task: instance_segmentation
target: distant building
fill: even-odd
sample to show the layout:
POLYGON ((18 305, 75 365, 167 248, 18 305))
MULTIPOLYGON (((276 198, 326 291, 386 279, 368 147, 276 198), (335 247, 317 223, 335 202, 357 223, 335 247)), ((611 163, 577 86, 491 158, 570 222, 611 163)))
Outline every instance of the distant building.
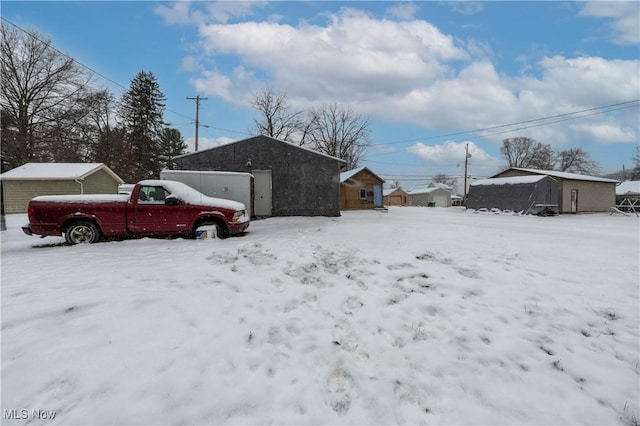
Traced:
POLYGON ((340 210, 369 209, 379 208, 383 207, 383 195, 382 188, 385 181, 380 177, 366 167, 361 167, 340 174, 340 210))
POLYGON ((34 197, 44 195, 100 194, 117 194, 119 185, 123 183, 122 179, 103 163, 28 163, 3 173, 0 177, 2 181, 2 201, 5 214, 18 213, 26 213, 29 201, 34 197))
POLYGON ((640 181, 625 181, 616 187, 616 205, 623 210, 632 210, 640 212, 640 181))
POLYGON ((400 187, 395 188, 383 188, 383 201, 384 205, 389 206, 409 206, 409 194, 400 187))
POLYGON ((511 168, 489 178, 471 185, 467 207, 474 208, 497 208, 518 211, 522 210, 534 213, 537 209, 543 207, 559 213, 600 212, 608 211, 616 202, 616 186, 619 182, 615 180, 571 173, 545 170, 518 168, 511 168), (515 179, 498 181, 494 179, 519 178, 529 177, 529 179, 515 179), (541 179, 546 176, 553 179, 541 179), (535 185, 541 187, 536 189, 535 185))
POLYGON ((443 207, 450 207, 452 204, 451 196, 452 198, 453 189, 445 184, 432 182, 427 185, 422 185, 416 186, 407 192, 410 198, 410 206, 416 206, 443 207))

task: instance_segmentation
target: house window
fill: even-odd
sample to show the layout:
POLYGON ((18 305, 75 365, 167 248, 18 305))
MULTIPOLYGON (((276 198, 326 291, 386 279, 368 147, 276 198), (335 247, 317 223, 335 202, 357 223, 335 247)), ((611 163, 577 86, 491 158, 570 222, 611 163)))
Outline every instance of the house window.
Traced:
POLYGON ((360 188, 359 192, 360 196, 360 200, 367 200, 367 189, 365 188, 360 188))

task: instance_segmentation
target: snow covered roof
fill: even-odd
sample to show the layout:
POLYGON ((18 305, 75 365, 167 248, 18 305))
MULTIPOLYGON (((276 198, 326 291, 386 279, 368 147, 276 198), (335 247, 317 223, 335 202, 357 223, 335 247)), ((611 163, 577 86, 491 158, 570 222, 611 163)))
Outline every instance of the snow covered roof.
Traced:
POLYGON ((103 163, 27 163, 23 165, 3 173, 0 177, 5 180, 45 180, 49 179, 64 180, 77 179, 81 180, 101 169, 103 169, 115 179, 120 184, 125 182, 103 163))
POLYGON ((340 181, 341 183, 345 182, 352 177, 361 172, 365 170, 369 171, 370 173, 383 182, 384 182, 384 180, 365 166, 347 171, 340 173, 340 181))
POLYGON ((531 175, 527 176, 520 176, 512 177, 494 178, 484 179, 471 183, 470 186, 477 186, 500 185, 507 185, 528 184, 535 183, 545 178, 547 175, 531 175))
POLYGON ((396 191, 401 191, 406 192, 400 187, 395 187, 393 188, 383 188, 383 196, 387 196, 395 192, 396 191))
POLYGON ((640 194, 640 181, 623 181, 620 185, 616 187, 616 195, 625 195, 640 194))
POLYGON ((419 185, 415 186, 408 191, 406 192, 410 195, 428 194, 433 192, 440 191, 445 191, 451 194, 452 190, 436 186, 430 186, 431 184, 427 185, 419 185))
POLYGON ((453 191, 453 188, 450 186, 443 183, 436 182, 432 182, 428 185, 431 187, 435 187, 447 190, 451 192, 453 191))
MULTIPOLYGON (((619 181, 610 179, 593 176, 571 173, 557 171, 543 170, 524 168, 514 168, 509 169, 512 170, 517 170, 526 172, 530 173, 546 175, 559 178, 572 180, 593 181, 598 182, 619 183, 619 181)), ((503 172, 497 175, 505 173, 503 172)))
POLYGON ((314 150, 303 146, 299 146, 295 144, 277 139, 269 136, 263 135, 256 136, 235 141, 229 143, 206 149, 194 152, 183 154, 173 158, 181 158, 199 154, 203 152, 215 150, 225 146, 243 143, 250 140, 258 138, 265 138, 270 140, 288 145, 292 148, 299 149, 313 153, 322 156, 335 160, 341 163, 346 163, 346 161, 336 157, 314 150))

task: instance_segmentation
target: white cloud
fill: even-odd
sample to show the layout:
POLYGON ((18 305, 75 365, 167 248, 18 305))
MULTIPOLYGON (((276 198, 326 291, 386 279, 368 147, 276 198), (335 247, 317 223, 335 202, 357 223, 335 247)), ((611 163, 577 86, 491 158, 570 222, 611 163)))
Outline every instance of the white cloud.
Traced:
POLYGON ((194 56, 187 56, 183 58, 181 65, 181 69, 185 71, 195 71, 199 69, 200 67, 200 63, 198 58, 194 56))
MULTIPOLYGON (((251 94, 267 84, 286 93, 291 107, 300 110, 328 102, 336 102, 352 108, 356 113, 399 123, 405 123, 435 131, 472 130, 582 110, 637 98, 640 85, 639 60, 613 60, 587 56, 572 58, 552 56, 527 64, 527 70, 536 74, 517 76, 500 75, 493 64, 491 46, 471 40, 460 43, 425 20, 398 21, 375 18, 360 10, 346 8, 329 16, 326 25, 301 23, 295 26, 276 22, 249 22, 201 25, 200 30, 203 52, 211 58, 216 58, 216 67, 190 80, 197 92, 207 96, 217 96, 238 106, 247 107, 251 94), (227 56, 241 64, 227 71, 221 65, 227 56)), ((526 135, 545 143, 561 145, 580 137, 591 138, 581 141, 609 143, 613 135, 629 136, 628 128, 638 133, 637 114, 628 111, 615 117, 606 125, 618 132, 586 131, 586 124, 594 125, 602 121, 602 116, 585 119, 583 128, 566 124, 526 129, 526 135)), ((519 136, 520 134, 499 134, 487 139, 498 144, 504 137, 519 136)))
POLYGON ((179 2, 172 3, 168 6, 161 4, 154 8, 154 12, 158 15, 163 18, 164 22, 171 24, 187 24, 201 22, 204 17, 200 12, 191 10, 191 2, 187 1, 181 1, 179 2))
MULTIPOLYGON (((209 137, 198 137, 198 151, 200 151, 228 144, 237 140, 227 137, 219 137, 215 138, 209 137)), ((189 137, 184 139, 188 147, 186 152, 195 152, 195 137, 189 137)))
POLYGON ((580 123, 572 125, 572 129, 578 134, 582 134, 586 139, 597 139, 600 143, 604 144, 621 143, 636 142, 640 137, 638 130, 628 126, 621 127, 619 123, 597 122, 599 123, 580 123))
POLYGON ((468 54, 454 43, 453 38, 442 34, 437 28, 425 21, 397 22, 385 19, 377 20, 351 9, 345 9, 338 15, 331 16, 331 23, 327 26, 301 24, 297 27, 270 22, 247 22, 230 25, 208 25, 201 28, 204 49, 211 55, 238 55, 244 63, 268 73, 274 80, 274 87, 284 87, 288 92, 309 100, 326 99, 370 102, 372 97, 387 97, 409 92, 412 88, 443 77, 450 72, 447 61, 468 59, 468 54))
POLYGON ((459 167, 463 167, 465 162, 465 155, 468 144, 469 163, 472 163, 475 169, 494 169, 500 164, 499 160, 492 157, 474 143, 470 141, 458 143, 451 141, 443 144, 435 145, 427 145, 421 142, 415 144, 405 150, 409 153, 417 156, 422 159, 425 163, 437 166, 459 167))
POLYGON ((231 103, 235 103, 246 104, 250 99, 251 94, 250 90, 239 90, 239 87, 250 87, 258 84, 252 73, 247 71, 244 67, 238 66, 233 71, 230 77, 216 69, 203 71, 201 76, 190 80, 190 84, 195 88, 197 92, 207 96, 215 96, 231 103))
POLYGON ((257 1, 229 1, 207 2, 204 7, 204 11, 197 9, 199 2, 183 1, 177 1, 167 6, 163 4, 159 5, 154 8, 154 12, 161 17, 167 24, 203 24, 210 22, 226 23, 235 18, 241 18, 253 15, 255 8, 262 8, 267 6, 267 2, 257 1))
POLYGON ((414 18, 419 9, 415 3, 401 3, 391 7, 386 10, 387 15, 391 17, 397 18, 403 20, 410 20, 414 18))
POLYGON ((267 7, 267 3, 263 1, 219 1, 215 2, 206 2, 206 9, 208 13, 208 17, 215 22, 225 23, 234 18, 240 18, 253 15, 255 8, 267 7))
POLYGON ((472 1, 454 1, 450 3, 451 7, 454 12, 469 16, 474 15, 484 10, 484 5, 482 2, 472 1))
POLYGON ((630 1, 626 2, 620 1, 592 1, 586 3, 580 13, 581 16, 600 18, 610 18, 609 27, 613 41, 619 44, 636 44, 640 43, 640 4, 636 1, 630 1))

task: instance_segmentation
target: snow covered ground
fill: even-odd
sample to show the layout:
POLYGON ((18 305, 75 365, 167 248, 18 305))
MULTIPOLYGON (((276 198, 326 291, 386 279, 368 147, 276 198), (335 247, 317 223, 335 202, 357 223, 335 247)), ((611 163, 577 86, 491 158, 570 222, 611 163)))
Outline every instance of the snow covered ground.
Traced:
POLYGON ((2 232, 2 361, 1 365, 3 424, 113 425, 118 424, 637 424, 640 417, 639 291, 640 221, 634 216, 598 214, 541 218, 488 213, 474 214, 459 208, 397 208, 388 212, 345 212, 341 218, 275 218, 253 222, 245 236, 223 240, 143 239, 74 246, 57 245, 63 238, 39 239, 23 235, 19 228, 26 220, 24 215, 7 216, 9 230, 2 232))

